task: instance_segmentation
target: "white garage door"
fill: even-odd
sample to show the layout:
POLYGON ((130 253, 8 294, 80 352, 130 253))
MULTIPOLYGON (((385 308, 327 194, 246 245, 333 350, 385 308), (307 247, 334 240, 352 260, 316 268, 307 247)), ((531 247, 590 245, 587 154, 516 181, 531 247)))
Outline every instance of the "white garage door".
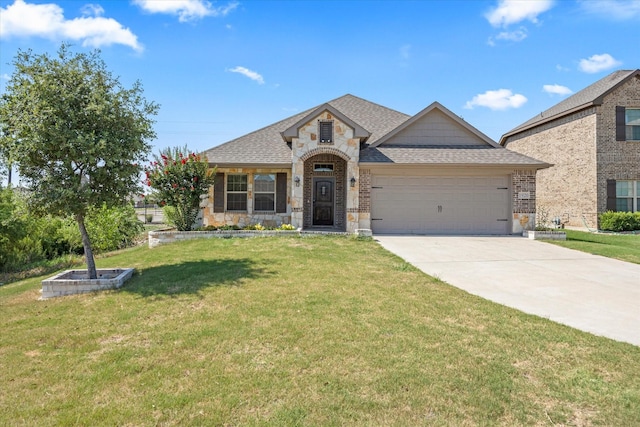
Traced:
POLYGON ((508 234, 510 206, 509 176, 428 177, 408 176, 373 176, 372 178, 371 203, 371 224, 374 233, 452 234, 508 234))

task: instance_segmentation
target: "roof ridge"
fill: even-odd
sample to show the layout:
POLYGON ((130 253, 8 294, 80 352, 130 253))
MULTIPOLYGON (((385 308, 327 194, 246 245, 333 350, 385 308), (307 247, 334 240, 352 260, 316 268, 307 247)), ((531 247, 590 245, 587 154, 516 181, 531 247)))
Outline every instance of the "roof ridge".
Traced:
POLYGON ((594 104, 601 98, 617 87, 633 75, 640 74, 640 69, 632 69, 630 70, 616 70, 550 107, 513 128, 502 136, 500 140, 501 144, 505 142, 505 139, 527 129, 555 119, 563 116, 568 113, 594 104))
POLYGON ((361 97, 348 93, 346 94, 341 96, 330 101, 329 101, 325 103, 330 103, 341 99, 349 97, 354 98, 358 100, 363 101, 372 105, 401 114, 411 117, 412 116, 408 114, 392 108, 390 108, 379 103, 371 101, 361 97))

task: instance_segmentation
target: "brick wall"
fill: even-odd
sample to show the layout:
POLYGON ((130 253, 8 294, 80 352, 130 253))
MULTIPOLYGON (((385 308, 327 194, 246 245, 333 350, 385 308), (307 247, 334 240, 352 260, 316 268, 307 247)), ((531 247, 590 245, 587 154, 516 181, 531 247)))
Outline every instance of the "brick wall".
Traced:
POLYGON ((615 134, 615 106, 640 108, 640 76, 631 79, 625 84, 614 90, 604 98, 602 105, 598 108, 597 121, 598 132, 597 137, 597 160, 598 164, 597 177, 597 208, 598 212, 606 211, 607 196, 606 191, 606 183, 608 179, 625 180, 640 180, 640 141, 616 141, 615 134))
MULTIPOLYGON (((583 216, 588 221, 595 221, 597 208, 596 181, 596 109, 589 109, 517 136, 507 142, 507 148, 554 165, 550 168, 538 171, 536 178, 536 211, 544 210, 551 218, 559 217, 569 226, 583 227, 583 216)), ((530 211, 532 206, 526 206, 530 211)))
POLYGON ((640 180, 640 143, 635 141, 615 141, 615 107, 620 106, 640 108, 640 77, 634 77, 605 96, 601 105, 588 108, 514 136, 507 140, 506 148, 543 160, 554 165, 548 169, 539 171, 537 177, 537 209, 546 211, 550 218, 558 217, 569 226, 596 228, 598 224, 598 213, 606 212, 606 183, 608 179, 625 180, 640 180))
POLYGON ((359 212, 365 213, 369 213, 371 209, 371 173, 369 169, 360 169, 359 178, 359 212))

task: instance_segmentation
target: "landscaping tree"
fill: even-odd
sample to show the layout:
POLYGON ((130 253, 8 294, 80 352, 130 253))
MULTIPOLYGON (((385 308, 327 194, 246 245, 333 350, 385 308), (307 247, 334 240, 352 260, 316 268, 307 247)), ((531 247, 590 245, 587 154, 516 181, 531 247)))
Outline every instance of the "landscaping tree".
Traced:
POLYGON ((54 57, 47 54, 36 55, 29 51, 19 51, 13 62, 15 69, 0 100, 0 150, 17 169, 30 194, 29 201, 34 213, 48 213, 74 216, 80 231, 90 278, 97 278, 90 238, 85 227, 85 217, 90 207, 121 205, 139 189, 140 164, 145 160, 150 148, 148 141, 155 137, 151 116, 157 114, 159 106, 143 98, 143 89, 138 81, 128 90, 108 71, 99 51, 88 53, 71 53, 68 45, 63 44, 54 57))
POLYGON ((162 149, 145 171, 147 179, 146 184, 153 189, 152 197, 162 206, 171 206, 174 211, 172 221, 179 231, 191 231, 199 212, 201 197, 208 193, 209 188, 213 183, 215 175, 214 170, 209 168, 207 160, 199 154, 191 153, 184 147, 162 149))

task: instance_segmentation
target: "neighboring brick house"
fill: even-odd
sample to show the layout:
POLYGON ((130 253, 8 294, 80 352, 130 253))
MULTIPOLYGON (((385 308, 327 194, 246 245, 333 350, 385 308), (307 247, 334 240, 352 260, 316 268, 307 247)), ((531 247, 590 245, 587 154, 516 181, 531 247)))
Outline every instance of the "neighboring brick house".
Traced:
POLYGON ((525 227, 532 227, 535 220, 536 171, 550 165, 505 149, 438 103, 434 103, 413 117, 351 95, 346 95, 206 151, 210 165, 217 168, 216 179, 203 214, 204 225, 247 225, 257 223, 273 227, 287 222, 298 228, 354 232, 358 229, 372 229, 374 233, 500 234, 518 233, 525 227))
POLYGON ((537 211, 545 210, 552 219, 556 218, 570 226, 595 229, 598 225, 598 215, 608 210, 617 211, 638 211, 640 207, 640 69, 616 71, 575 94, 503 135, 499 144, 514 151, 538 158, 555 166, 540 172, 537 176, 537 211))

